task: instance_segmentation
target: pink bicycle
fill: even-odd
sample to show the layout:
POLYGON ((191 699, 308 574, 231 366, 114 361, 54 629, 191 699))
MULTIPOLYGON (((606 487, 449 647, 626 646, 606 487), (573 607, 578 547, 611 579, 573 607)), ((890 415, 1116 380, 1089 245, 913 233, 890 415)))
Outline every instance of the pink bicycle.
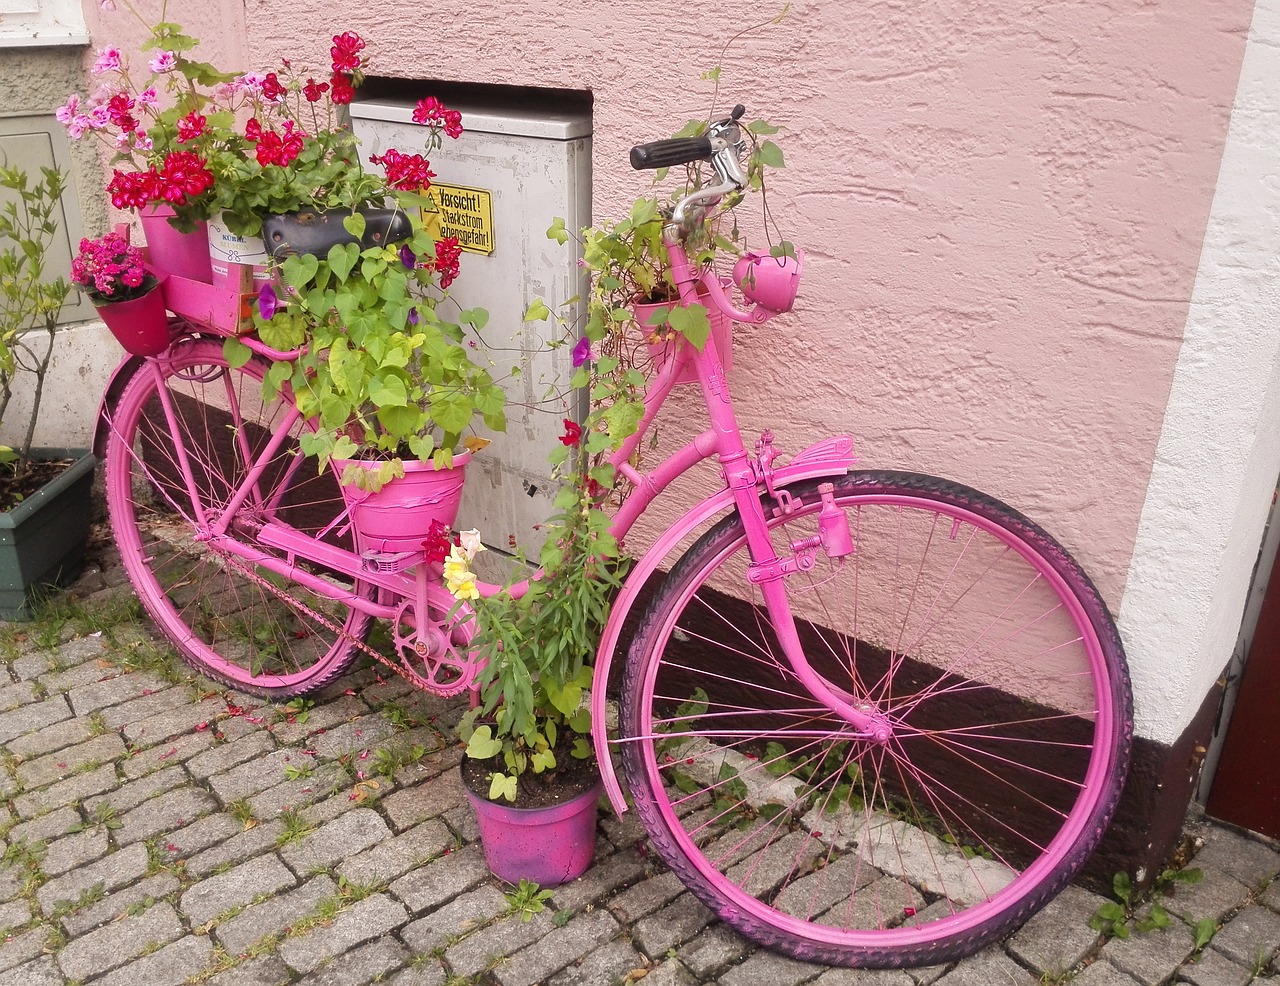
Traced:
MULTIPOLYGON (((715 336, 700 352, 685 342, 650 382, 641 429, 611 460, 633 487, 614 519, 620 537, 677 476, 715 456, 724 483, 668 529, 634 566, 613 610, 595 666, 594 737, 609 796, 617 812, 628 810, 615 769, 615 753, 635 808, 656 850, 701 902, 748 937, 803 960, 875 967, 932 964, 969 954, 1020 924, 1066 885, 1098 843, 1121 795, 1133 728, 1128 674, 1117 630, 1090 580, 1062 547, 1031 521, 986 494, 917 473, 855 471, 851 440, 837 436, 785 458, 767 433, 749 449, 739 431, 715 336), (710 424, 688 444, 643 474, 631 458, 674 385, 697 374, 710 424), (644 605, 621 675, 616 732, 607 733, 610 668, 632 611, 644 605)), ((337 484, 297 450, 308 424, 287 400, 264 402, 260 385, 274 355, 262 348, 241 368, 227 366, 220 332, 186 321, 164 355, 129 362, 107 410, 106 481, 110 512, 124 564, 146 609, 188 662, 211 677, 255 694, 287 698, 323 687, 365 652, 438 694, 460 694, 475 681, 465 627, 449 621, 453 600, 426 563, 363 557, 354 550, 337 484), (367 643, 375 620, 387 621, 394 658, 367 643)), ((681 243, 724 195, 744 187, 738 111, 699 137, 659 141, 632 149, 633 167, 654 168, 709 160, 720 182, 681 200, 665 230, 671 268, 685 305, 700 300, 748 327, 791 307, 799 265, 763 259, 741 283, 750 310, 737 310, 714 271, 693 267, 681 243)))

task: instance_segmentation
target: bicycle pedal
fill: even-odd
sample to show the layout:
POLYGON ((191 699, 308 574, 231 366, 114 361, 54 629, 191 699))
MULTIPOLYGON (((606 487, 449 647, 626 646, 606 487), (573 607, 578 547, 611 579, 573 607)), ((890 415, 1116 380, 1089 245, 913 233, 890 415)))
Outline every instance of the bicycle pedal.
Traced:
POLYGON ((383 552, 372 549, 361 552, 361 565, 364 571, 384 573, 395 573, 402 572, 419 563, 424 555, 421 551, 383 552))

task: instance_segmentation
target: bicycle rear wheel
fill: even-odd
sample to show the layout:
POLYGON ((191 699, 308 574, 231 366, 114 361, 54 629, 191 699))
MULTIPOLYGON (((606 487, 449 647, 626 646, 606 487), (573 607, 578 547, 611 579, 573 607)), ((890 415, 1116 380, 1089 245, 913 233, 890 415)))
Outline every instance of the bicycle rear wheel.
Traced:
MULTIPOLYGON (((152 366, 143 366, 128 383, 111 413, 105 469, 109 513, 125 567, 146 610, 188 663, 210 677, 251 693, 280 699, 306 693, 331 682, 354 660, 371 624, 371 616, 226 552, 198 537, 199 523, 193 500, 183 481, 178 450, 184 451, 194 476, 198 500, 210 518, 217 518, 289 409, 284 401, 263 401, 261 382, 270 364, 256 356, 240 369, 228 366, 218 340, 191 340, 179 343, 161 359, 163 383, 175 412, 176 427, 169 426, 152 366)), ((298 435, 308 425, 299 421, 276 452, 227 534, 262 551, 254 532, 266 521, 282 522, 312 536, 350 547, 350 540, 328 529, 342 509, 341 493, 328 470, 318 475, 314 460, 299 454, 298 435)), ((374 588, 337 571, 312 569, 337 589, 371 599, 374 588)))
MULTIPOLYGON (((856 738, 850 725, 811 696, 789 668, 758 592, 746 579, 750 563, 741 520, 733 514, 703 536, 673 568, 637 630, 624 676, 619 736, 623 768, 636 809, 658 851, 699 900, 748 937, 803 960, 873 968, 933 964, 968 955, 1021 924, 1071 880, 1101 837, 1118 801, 1128 763, 1132 731, 1130 687, 1120 640, 1104 604, 1080 567, 1045 532, 1005 505, 965 487, 914 474, 861 472, 835 480, 835 502, 847 515, 855 550, 841 562, 817 552, 814 568, 788 576, 788 594, 806 656, 822 678, 849 702, 883 716, 892 733, 886 742, 856 738)), ((790 488, 800 507, 768 521, 778 550, 818 533, 817 482, 790 488)))

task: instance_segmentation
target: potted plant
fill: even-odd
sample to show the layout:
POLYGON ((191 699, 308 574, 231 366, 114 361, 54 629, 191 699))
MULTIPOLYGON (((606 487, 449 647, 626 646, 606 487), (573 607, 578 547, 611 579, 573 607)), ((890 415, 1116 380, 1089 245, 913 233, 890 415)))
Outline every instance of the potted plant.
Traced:
POLYGON ((160 280, 146 270, 141 250, 131 245, 122 233, 113 231, 100 238, 81 240, 79 250, 71 265, 71 279, 88 294, 103 321, 114 336, 129 353, 146 356, 157 355, 169 346, 170 336, 164 298, 158 290, 160 280))
POLYGON ((32 447, 61 310, 71 288, 65 277, 48 277, 45 261, 56 230, 55 209, 65 186, 65 176, 53 169, 43 169, 42 178, 33 185, 28 174, 16 168, 0 167, 0 186, 13 194, 0 209, 0 421, 9 409, 15 383, 21 373, 31 377, 30 403, 17 448, 0 447, 0 619, 27 619, 30 605, 40 587, 64 584, 80 570, 92 511, 91 490, 96 460, 87 449, 41 449, 32 447))

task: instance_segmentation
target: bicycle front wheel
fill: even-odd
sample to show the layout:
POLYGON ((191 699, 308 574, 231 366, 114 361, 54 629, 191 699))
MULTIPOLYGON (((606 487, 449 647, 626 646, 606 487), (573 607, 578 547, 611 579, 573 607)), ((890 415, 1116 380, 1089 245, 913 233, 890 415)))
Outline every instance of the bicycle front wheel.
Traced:
MULTIPOLYGON (((698 898, 746 936, 800 960, 874 968, 932 964, 968 955, 1021 924, 1068 883, 1097 844, 1116 807, 1127 768, 1132 731, 1130 686, 1121 644, 1105 605, 1080 567, 1041 529, 1003 504, 962 486, 915 474, 860 472, 834 481, 834 502, 849 522, 854 551, 838 561, 817 550, 814 567, 788 576, 787 591, 807 660, 837 695, 886 724, 879 739, 866 738, 806 691, 790 668, 757 590, 748 580, 750 560, 741 519, 731 515, 702 537, 673 568, 636 632, 624 677, 618 743, 632 799, 656 849, 698 898)), ((767 516, 776 550, 789 554, 817 535, 821 504, 817 482, 790 488, 799 506, 788 515, 767 516)))
MULTIPOLYGON (((123 563, 145 609, 190 665, 212 678, 259 696, 284 698, 306 693, 333 681, 355 658, 372 618, 341 600, 342 593, 372 598, 374 588, 344 573, 314 568, 309 572, 335 587, 335 599, 220 549, 201 537, 197 503, 208 520, 217 519, 271 439, 290 406, 281 400, 264 401, 261 382, 270 364, 256 356, 241 368, 229 367, 216 340, 188 340, 160 358, 160 376, 147 364, 132 377, 111 412, 105 471, 109 513, 123 563), (184 480, 183 457, 190 468, 195 496, 184 480)), ((343 508, 340 490, 328 471, 318 475, 314 460, 300 454, 297 436, 309 425, 299 420, 272 455, 227 532, 230 537, 263 551, 254 534, 268 520, 349 548, 351 542, 330 528, 343 508)))

